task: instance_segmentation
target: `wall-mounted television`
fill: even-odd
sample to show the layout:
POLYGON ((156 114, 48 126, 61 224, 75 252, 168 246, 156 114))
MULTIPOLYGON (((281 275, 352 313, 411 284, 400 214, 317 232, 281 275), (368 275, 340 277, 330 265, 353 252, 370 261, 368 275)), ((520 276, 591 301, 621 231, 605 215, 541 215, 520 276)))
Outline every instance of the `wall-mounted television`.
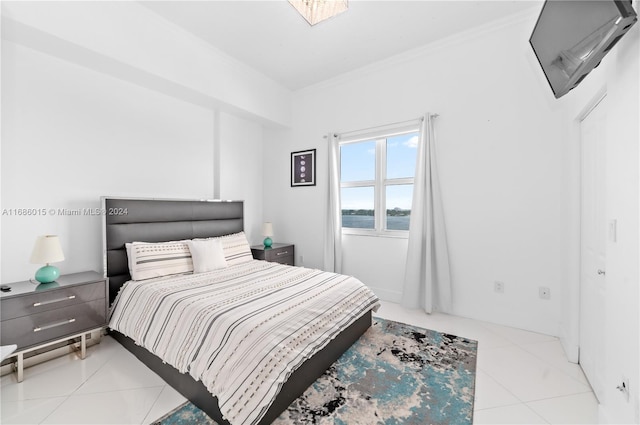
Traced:
POLYGON ((637 20, 637 15, 629 0, 546 0, 543 6, 529 41, 556 98, 560 98, 580 83, 600 62, 609 51, 634 24, 637 20))

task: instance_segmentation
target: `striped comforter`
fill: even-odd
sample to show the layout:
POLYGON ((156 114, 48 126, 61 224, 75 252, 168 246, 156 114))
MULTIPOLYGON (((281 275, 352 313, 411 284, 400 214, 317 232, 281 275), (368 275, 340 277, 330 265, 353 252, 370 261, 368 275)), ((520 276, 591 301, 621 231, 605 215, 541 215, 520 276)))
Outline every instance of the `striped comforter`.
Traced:
POLYGON ((182 372, 202 381, 210 392, 218 397, 220 411, 231 424, 255 424, 263 417, 285 381, 296 368, 367 311, 378 307, 378 298, 356 278, 321 271, 252 260, 245 263, 206 273, 174 276, 127 282, 120 291, 112 309, 109 326, 127 336, 182 372))

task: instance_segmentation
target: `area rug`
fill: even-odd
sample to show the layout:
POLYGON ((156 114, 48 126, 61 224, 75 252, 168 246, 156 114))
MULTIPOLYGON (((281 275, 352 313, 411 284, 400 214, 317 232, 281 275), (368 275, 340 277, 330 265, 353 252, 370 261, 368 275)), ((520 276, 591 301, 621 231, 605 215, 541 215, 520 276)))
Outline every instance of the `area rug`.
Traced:
MULTIPOLYGON (((456 336, 374 317, 372 327, 284 412, 273 423, 280 425, 315 424, 367 425, 378 424, 472 424, 477 350, 477 342, 456 336)), ((156 421, 152 425, 213 425, 217 424, 189 401, 156 421)))

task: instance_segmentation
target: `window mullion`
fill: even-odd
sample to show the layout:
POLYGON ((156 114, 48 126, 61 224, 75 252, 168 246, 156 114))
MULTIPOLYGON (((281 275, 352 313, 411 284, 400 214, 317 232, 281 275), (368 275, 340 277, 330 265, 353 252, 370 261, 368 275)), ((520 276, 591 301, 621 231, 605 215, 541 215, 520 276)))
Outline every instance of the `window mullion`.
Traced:
POLYGON ((385 219, 386 213, 385 209, 386 199, 384 181, 386 177, 386 139, 378 139, 376 142, 376 188, 375 190, 376 194, 375 211, 376 223, 375 227, 377 232, 383 232, 385 229, 385 219))
POLYGON ((345 188, 356 187, 375 187, 375 183, 374 179, 369 181, 361 181, 345 182, 341 182, 341 187, 345 188))
POLYGON ((384 182, 385 186, 390 185, 399 185, 414 184, 414 178, 412 177, 410 178, 398 178, 386 180, 384 182))

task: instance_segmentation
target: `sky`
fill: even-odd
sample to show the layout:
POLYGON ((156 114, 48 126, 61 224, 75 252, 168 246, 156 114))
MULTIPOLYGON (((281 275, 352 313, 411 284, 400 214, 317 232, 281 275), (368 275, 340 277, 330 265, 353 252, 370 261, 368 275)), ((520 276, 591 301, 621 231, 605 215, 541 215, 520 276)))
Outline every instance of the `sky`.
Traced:
MULTIPOLYGON (((341 181, 346 182, 375 180, 375 140, 359 142, 341 145, 341 181)), ((415 166, 418 138, 418 132, 401 135, 387 138, 387 167, 385 171, 387 179, 413 177, 415 170, 415 166)), ((374 209, 373 193, 374 187, 342 188, 342 209, 374 209)), ((413 185, 393 185, 386 188, 387 198, 386 208, 391 209, 395 208, 410 209, 413 185)))

